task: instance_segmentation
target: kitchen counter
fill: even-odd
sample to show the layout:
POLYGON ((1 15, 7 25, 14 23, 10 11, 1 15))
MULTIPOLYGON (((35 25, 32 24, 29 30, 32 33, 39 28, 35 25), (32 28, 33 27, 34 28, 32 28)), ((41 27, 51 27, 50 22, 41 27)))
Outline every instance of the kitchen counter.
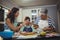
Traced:
POLYGON ((50 37, 41 37, 39 36, 35 38, 23 39, 11 38, 7 39, 9 38, 3 40, 60 40, 60 36, 50 37))
POLYGON ((57 36, 54 36, 54 37, 41 37, 41 36, 37 36, 35 35, 35 36, 34 35, 30 36, 31 38, 22 38, 21 34, 20 36, 12 37, 12 38, 7 38, 8 39, 4 38, 4 40, 60 40, 60 35, 57 36), (33 37, 34 36, 34 37, 33 37))
MULTIPOLYGON (((7 31, 5 31, 5 33, 0 33, 0 34, 2 34, 4 38, 3 38, 3 40, 60 40, 60 34, 58 34, 57 36, 54 36, 54 37, 41 37, 41 36, 37 36, 38 34, 32 35, 32 36, 29 35, 29 36, 26 37, 21 35, 21 34, 19 34, 19 32, 18 33, 14 33, 14 35, 10 38, 10 36, 8 36, 13 34, 9 34, 9 32, 6 34, 7 31), (4 36, 4 35, 7 35, 7 36, 4 36), (7 38, 7 36, 9 37, 7 38), (30 36, 31 38, 29 38, 30 36), (3 35, 3 34, 5 34, 3 35), (9 34, 9 35, 8 34, 9 34), (25 38, 24 38, 25 37, 25 38), (28 38, 27 38, 28 37, 28 38)), ((11 33, 13 33, 12 31, 11 33)))

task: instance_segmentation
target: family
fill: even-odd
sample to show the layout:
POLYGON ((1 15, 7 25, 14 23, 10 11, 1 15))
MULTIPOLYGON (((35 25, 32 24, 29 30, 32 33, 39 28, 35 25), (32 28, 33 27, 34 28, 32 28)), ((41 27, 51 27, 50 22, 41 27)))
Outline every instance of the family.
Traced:
POLYGON ((42 9, 41 14, 40 16, 39 14, 39 18, 38 16, 34 23, 33 25, 31 21, 30 23, 30 17, 26 16, 24 20, 24 22, 18 23, 16 21, 17 16, 18 18, 19 13, 19 9, 15 7, 13 7, 7 16, 6 20, 6 24, 9 28, 11 31, 16 32, 20 32, 22 34, 27 34, 32 33, 30 34, 38 33, 42 31, 50 30, 51 32, 51 30, 54 31, 55 31, 54 21, 46 14, 48 14, 48 10, 46 9, 42 9), (18 26, 18 24, 19 24, 19 25, 18 26))

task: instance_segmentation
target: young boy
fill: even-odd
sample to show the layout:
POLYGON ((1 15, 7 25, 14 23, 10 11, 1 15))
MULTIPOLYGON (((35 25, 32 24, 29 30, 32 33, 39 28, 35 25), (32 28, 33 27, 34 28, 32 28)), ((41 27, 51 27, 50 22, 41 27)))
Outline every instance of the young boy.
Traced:
POLYGON ((26 34, 34 34, 35 33, 34 28, 31 24, 30 22, 30 18, 29 17, 25 17, 23 25, 20 30, 20 31, 23 35, 26 34))

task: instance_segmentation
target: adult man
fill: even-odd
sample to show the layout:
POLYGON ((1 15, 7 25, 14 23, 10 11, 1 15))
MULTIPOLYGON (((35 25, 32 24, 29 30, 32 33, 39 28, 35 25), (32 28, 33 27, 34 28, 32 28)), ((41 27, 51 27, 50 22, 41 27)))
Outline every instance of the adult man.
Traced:
POLYGON ((42 31, 42 29, 47 30, 47 29, 54 28, 55 28, 54 23, 54 21, 46 14, 48 14, 48 10, 44 8, 42 8, 40 12, 41 14, 42 15, 38 15, 40 16, 36 19, 35 24, 39 25, 39 30, 42 31), (45 28, 46 29, 44 29, 44 28, 45 28))

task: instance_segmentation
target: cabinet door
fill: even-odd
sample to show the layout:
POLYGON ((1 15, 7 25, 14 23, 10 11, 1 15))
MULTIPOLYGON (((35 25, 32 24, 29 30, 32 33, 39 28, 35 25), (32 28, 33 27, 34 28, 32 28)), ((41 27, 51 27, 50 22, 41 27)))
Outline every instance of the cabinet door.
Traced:
POLYGON ((0 9, 0 31, 4 31, 4 23, 3 25, 4 21, 4 10, 2 9, 0 9))
POLYGON ((58 28, 60 34, 60 11, 58 14, 58 28))
POLYGON ((2 9, 0 9, 0 22, 3 21, 4 21, 4 10, 2 9))
POLYGON ((4 31, 4 24, 0 24, 0 32, 3 31, 4 31))

